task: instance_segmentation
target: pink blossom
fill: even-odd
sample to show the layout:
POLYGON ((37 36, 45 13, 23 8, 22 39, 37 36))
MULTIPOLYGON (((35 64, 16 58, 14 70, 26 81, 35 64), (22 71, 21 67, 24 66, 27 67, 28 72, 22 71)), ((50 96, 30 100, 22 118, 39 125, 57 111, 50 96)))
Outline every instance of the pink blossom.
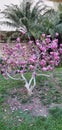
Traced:
POLYGON ((46 43, 50 43, 51 41, 49 37, 48 37, 45 39, 46 43))
POLYGON ((4 61, 7 61, 8 58, 4 57, 4 61))
POLYGON ((58 44, 58 40, 56 39, 52 41, 51 48, 53 49, 57 49, 58 45, 57 42, 58 44))
POLYGON ((40 64, 43 68, 46 64, 46 62, 43 58, 40 63, 40 64))
POLYGON ((33 63, 37 62, 36 61, 35 59, 31 58, 28 60, 33 63))
POLYGON ((60 44, 60 47, 62 47, 62 44, 60 44))
POLYGON ((28 43, 31 44, 34 42, 30 40, 28 43))
POLYGON ((59 33, 56 32, 56 36, 59 36, 59 33))
POLYGON ((14 62, 18 65, 20 63, 17 61, 14 62))
POLYGON ((59 62, 60 61, 55 61, 55 66, 58 66, 59 62))
POLYGON ((20 43, 20 37, 17 37, 16 42, 20 43))
POLYGON ((24 36, 26 33, 26 31, 22 30, 20 30, 24 36))
POLYGON ((26 49, 26 46, 23 46, 22 49, 26 49))
POLYGON ((40 44, 39 40, 36 40, 36 44, 39 48, 40 44))
POLYGON ((45 34, 40 35, 44 38, 45 38, 45 34))
POLYGON ((55 60, 59 60, 60 59, 58 53, 59 52, 54 52, 54 58, 55 60))
POLYGON ((52 68, 49 64, 47 67, 47 72, 48 70, 52 71, 53 70, 53 66, 52 68))
POLYGON ((46 52, 46 48, 41 45, 40 47, 39 47, 41 51, 46 52))
POLYGON ((54 65, 54 61, 52 59, 50 62, 51 65, 54 65))
POLYGON ((15 47, 18 49, 20 49, 20 44, 16 44, 15 47))
POLYGON ((62 53, 62 48, 59 49, 60 53, 61 55, 62 53))
POLYGON ((39 47, 42 52, 42 45, 39 46, 39 47))
POLYGON ((20 70, 17 70, 18 73, 20 73, 20 70))
POLYGON ((34 60, 36 60, 36 57, 34 53, 32 56, 33 61, 34 60))
POLYGON ((29 66, 30 70, 33 70, 35 68, 33 67, 35 66, 31 65, 29 66))
POLYGON ((47 67, 43 67, 42 70, 43 71, 47 71, 47 67))
POLYGON ((26 61, 22 61, 21 60, 20 65, 25 65, 26 63, 26 61))
POLYGON ((55 39, 52 41, 58 43, 58 39, 55 39))
POLYGON ((54 56, 54 52, 50 52, 50 55, 53 56, 54 56))
POLYGON ((48 38, 49 38, 52 36, 50 35, 45 36, 48 38))
POLYGON ((23 69, 19 71, 21 75, 22 74, 24 73, 24 70, 23 69))

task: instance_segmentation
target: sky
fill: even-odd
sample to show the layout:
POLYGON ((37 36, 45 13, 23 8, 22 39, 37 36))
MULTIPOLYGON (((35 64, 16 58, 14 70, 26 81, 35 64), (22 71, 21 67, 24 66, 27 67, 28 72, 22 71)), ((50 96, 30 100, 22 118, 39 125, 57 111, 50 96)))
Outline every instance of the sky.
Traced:
MULTIPOLYGON (((22 3, 22 0, 0 0, 0 12, 3 10, 4 10, 6 4, 7 5, 8 5, 12 3, 14 4, 18 4, 19 5, 21 1, 22 3)), ((11 29, 6 26, 7 27, 0 25, 0 31, 3 30, 13 30, 11 29)), ((2 15, 0 14, 0 22, 2 19, 2 15)), ((46 3, 48 6, 49 2, 47 3, 46 2, 48 0, 42 0, 45 1, 45 2, 46 3)), ((53 3, 50 2, 51 7, 52 5, 53 7, 53 3)), ((34 0, 34 2, 38 1, 39 0, 34 0)))
POLYGON ((15 4, 19 4, 21 0, 0 0, 0 9, 3 10, 4 9, 4 5, 7 5, 12 3, 15 4))
MULTIPOLYGON (((14 4, 18 4, 23 0, 0 0, 0 10, 3 10, 6 4, 7 5, 13 3, 14 4)), ((48 0, 42 0, 48 5, 49 2, 45 2, 48 0)), ((54 5, 53 4, 50 0, 50 6, 54 5)), ((39 0, 31 0, 35 2, 39 0)))

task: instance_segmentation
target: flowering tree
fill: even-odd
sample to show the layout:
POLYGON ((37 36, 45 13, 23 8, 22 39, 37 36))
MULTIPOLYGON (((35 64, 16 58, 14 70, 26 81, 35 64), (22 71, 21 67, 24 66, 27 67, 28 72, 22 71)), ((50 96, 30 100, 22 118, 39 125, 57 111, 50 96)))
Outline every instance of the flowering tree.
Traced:
POLYGON ((58 45, 58 39, 55 39, 51 40, 51 36, 49 35, 42 34, 41 36, 41 40, 36 40, 36 44, 33 43, 33 41, 29 41, 28 44, 29 51, 27 51, 27 46, 23 45, 25 44, 18 43, 13 47, 9 47, 8 44, 5 45, 3 49, 4 49, 4 54, 2 67, 0 64, 1 68, 1 71, 4 77, 8 78, 8 77, 15 80, 23 80, 25 82, 25 86, 27 89, 29 94, 31 95, 32 92, 34 87, 36 86, 36 76, 37 76, 41 75, 49 77, 50 75, 43 74, 44 71, 52 71, 55 67, 56 65, 57 67, 60 62, 61 57, 62 53, 62 44, 60 44, 59 48, 58 45), (28 82, 25 75, 25 73, 28 73, 31 72, 31 77, 28 82))

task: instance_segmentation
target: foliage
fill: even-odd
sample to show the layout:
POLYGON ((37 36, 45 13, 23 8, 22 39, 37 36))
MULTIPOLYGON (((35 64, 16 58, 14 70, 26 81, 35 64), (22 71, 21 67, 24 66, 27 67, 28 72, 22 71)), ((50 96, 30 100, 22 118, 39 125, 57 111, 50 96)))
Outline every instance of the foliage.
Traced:
POLYGON ((58 11, 52 10, 48 11, 48 13, 47 13, 43 16, 42 25, 42 30, 41 31, 47 34, 51 34, 52 37, 54 37, 56 32, 59 32, 57 33, 62 34, 62 13, 61 8, 62 10, 62 5, 60 4, 58 8, 58 11))

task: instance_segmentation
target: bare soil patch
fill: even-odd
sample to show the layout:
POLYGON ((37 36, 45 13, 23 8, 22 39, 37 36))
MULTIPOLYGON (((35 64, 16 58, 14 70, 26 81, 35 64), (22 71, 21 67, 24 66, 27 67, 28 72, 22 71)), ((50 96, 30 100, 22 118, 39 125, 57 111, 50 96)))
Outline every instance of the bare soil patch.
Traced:
POLYGON ((14 110, 18 110, 19 109, 23 111, 29 111, 32 115, 33 116, 45 116, 45 118, 48 114, 48 110, 47 106, 43 105, 41 102, 40 98, 36 96, 35 97, 33 93, 32 97, 28 97, 30 96, 26 95, 26 91, 25 88, 21 89, 23 88, 19 89, 15 89, 9 93, 12 93, 13 97, 11 96, 10 95, 7 101, 8 106, 9 105, 11 111, 13 112, 14 110), (19 96, 19 98, 17 94, 21 94, 19 96), (23 90, 23 95, 22 93, 23 90))

